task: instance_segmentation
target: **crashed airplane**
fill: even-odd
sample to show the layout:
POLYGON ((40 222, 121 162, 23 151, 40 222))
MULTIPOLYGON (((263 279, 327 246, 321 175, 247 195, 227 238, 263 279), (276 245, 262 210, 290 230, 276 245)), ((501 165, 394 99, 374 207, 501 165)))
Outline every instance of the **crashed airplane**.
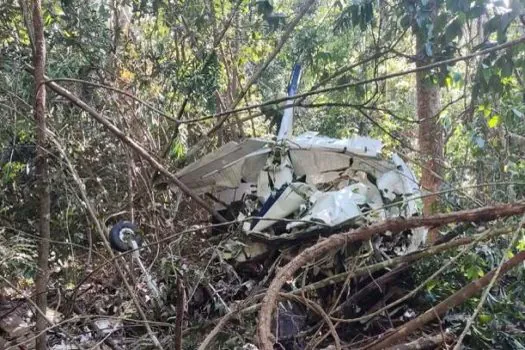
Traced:
MULTIPOLYGON (((277 136, 270 140, 255 138, 248 139, 240 143, 232 142, 226 144, 221 148, 184 168, 177 173, 179 179, 198 194, 206 194, 214 200, 216 209, 226 217, 244 222, 243 231, 256 240, 298 239, 303 235, 328 228, 332 230, 359 226, 367 223, 400 216, 405 217, 419 215, 419 199, 421 195, 417 179, 404 161, 396 153, 389 160, 381 156, 382 142, 368 137, 358 136, 345 139, 337 139, 321 136, 312 131, 293 137, 293 100, 289 99, 287 104, 277 136)), ((404 255, 418 248, 426 239, 426 229, 422 228, 410 231, 410 241, 396 252, 404 255)), ((288 96, 295 96, 301 73, 300 66, 295 65, 288 89, 288 96)))

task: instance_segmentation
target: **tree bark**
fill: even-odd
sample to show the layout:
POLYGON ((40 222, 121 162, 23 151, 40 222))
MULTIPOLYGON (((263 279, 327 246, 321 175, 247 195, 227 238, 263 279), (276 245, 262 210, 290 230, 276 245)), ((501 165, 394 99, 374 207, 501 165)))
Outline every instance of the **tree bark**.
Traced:
POLYGON ((399 345, 388 348, 387 350, 415 350, 434 349, 441 344, 444 343, 453 338, 450 333, 445 333, 443 334, 437 334, 433 336, 424 336, 416 340, 409 343, 399 345))
POLYGON ((421 227, 440 227, 451 223, 466 222, 489 221, 499 218, 525 213, 525 202, 475 209, 446 214, 440 214, 429 217, 417 217, 392 219, 368 226, 363 227, 343 233, 335 234, 303 251, 277 272, 267 291, 262 303, 258 318, 257 334, 260 350, 273 350, 271 326, 273 311, 277 303, 278 296, 283 285, 293 277, 294 273, 306 264, 336 249, 353 242, 363 241, 369 239, 375 234, 388 231, 394 234, 410 229, 421 227))
MULTIPOLYGON (((478 293, 489 284, 497 269, 493 269, 483 277, 470 283, 434 307, 429 309, 423 314, 416 318, 408 322, 380 340, 380 341, 366 348, 370 350, 379 350, 387 348, 397 343, 416 330, 428 323, 443 315, 449 310, 463 303, 470 298, 478 293)), ((525 260, 525 251, 521 251, 502 265, 499 277, 503 276, 507 272, 525 260)))
POLYGON ((37 313, 36 318, 36 329, 37 333, 43 332, 36 340, 36 350, 44 350, 47 348, 46 343, 46 335, 43 331, 47 326, 47 321, 45 315, 47 305, 47 284, 49 276, 48 260, 49 256, 50 224, 50 201, 49 172, 47 151, 46 120, 46 93, 45 80, 44 76, 45 72, 46 52, 41 4, 41 0, 32 0, 32 6, 33 28, 35 44, 35 48, 33 54, 35 89, 35 96, 34 115, 36 127, 36 141, 37 145, 36 170, 38 185, 38 193, 40 205, 39 212, 39 230, 40 238, 38 248, 37 272, 35 285, 36 289, 35 298, 36 303, 44 315, 37 313))
MULTIPOLYGON (((440 174, 441 176, 444 143, 443 130, 440 124, 437 116, 440 110, 440 88, 438 84, 432 81, 431 77, 428 71, 418 71, 416 74, 416 86, 417 112, 419 123, 418 137, 419 145, 419 150, 423 159, 423 165, 421 179, 421 186, 424 190, 432 193, 438 191, 441 183, 440 174)), ((429 64, 431 60, 425 53, 425 45, 427 41, 422 32, 427 30, 422 28, 415 28, 417 57, 426 57, 428 58, 416 61, 416 68, 429 64)), ((438 212, 438 195, 423 197, 423 215, 432 215, 438 212)), ((429 230, 428 240, 430 244, 436 241, 439 237, 439 233, 437 229, 429 230)), ((430 17, 434 19, 437 14, 437 5, 435 0, 428 2, 428 7, 431 11, 430 17)))

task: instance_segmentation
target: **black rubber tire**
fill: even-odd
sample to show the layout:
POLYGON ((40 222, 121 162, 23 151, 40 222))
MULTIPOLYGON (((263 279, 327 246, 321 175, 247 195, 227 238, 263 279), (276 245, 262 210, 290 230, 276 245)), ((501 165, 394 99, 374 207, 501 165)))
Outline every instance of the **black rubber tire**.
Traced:
POLYGON ((115 250, 120 252, 124 252, 134 248, 125 241, 120 238, 120 234, 122 229, 129 229, 133 230, 134 234, 134 238, 138 246, 142 246, 143 240, 142 236, 138 232, 137 226, 132 223, 128 221, 120 221, 112 227, 109 233, 109 240, 111 247, 115 250))

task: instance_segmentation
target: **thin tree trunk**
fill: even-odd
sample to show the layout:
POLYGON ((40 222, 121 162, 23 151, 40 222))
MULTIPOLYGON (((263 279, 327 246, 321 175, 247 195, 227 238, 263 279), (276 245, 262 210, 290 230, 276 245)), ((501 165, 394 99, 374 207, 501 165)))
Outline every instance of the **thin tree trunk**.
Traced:
MULTIPOLYGON (((442 128, 437 117, 440 110, 440 86, 432 81, 428 71, 418 71, 416 76, 417 114, 420 122, 418 131, 419 149, 423 158, 423 164, 421 180, 421 186, 425 191, 432 192, 438 192, 442 180, 435 175, 441 175, 441 167, 443 155, 444 140, 442 128)), ((438 195, 434 196, 428 196, 423 199, 423 214, 427 216, 432 215, 438 212, 438 195)), ((426 40, 423 35, 419 34, 423 29, 416 29, 416 53, 419 58, 425 50, 426 40)), ((428 239, 429 243, 435 242, 439 237, 439 232, 435 229, 430 229, 428 239)), ((432 9, 431 17, 435 17, 437 13, 436 1, 434 0, 427 5, 432 9)), ((429 64, 429 60, 418 60, 415 65, 419 67, 429 64)))
MULTIPOLYGON (((257 68, 244 87, 240 89, 240 91, 233 102, 229 107, 229 110, 235 109, 238 104, 242 101, 244 97, 250 89, 257 81, 266 69, 279 53, 285 44, 292 35, 294 30, 301 20, 316 1, 317 0, 306 0, 295 17, 290 23, 289 23, 274 49, 269 55, 257 68)), ((228 114, 221 116, 211 129, 207 132, 206 137, 200 138, 202 139, 189 149, 186 155, 186 159, 192 159, 198 151, 202 150, 209 138, 220 129, 223 124, 228 118, 230 114, 228 114)))
POLYGON ((32 2, 34 41, 35 39, 35 49, 33 55, 35 90, 35 99, 34 116, 36 124, 36 140, 37 146, 36 169, 38 184, 38 192, 40 204, 39 213, 39 228, 40 238, 38 248, 38 269, 36 277, 36 304, 45 315, 38 314, 36 316, 36 329, 37 333, 43 332, 36 340, 36 350, 44 350, 47 348, 46 343, 46 335, 43 331, 47 326, 47 321, 45 316, 47 305, 47 284, 49 276, 48 260, 49 256, 50 222, 50 199, 48 159, 46 152, 47 148, 46 125, 46 95, 45 80, 44 76, 45 72, 46 52, 41 4, 41 0, 33 0, 32 2))

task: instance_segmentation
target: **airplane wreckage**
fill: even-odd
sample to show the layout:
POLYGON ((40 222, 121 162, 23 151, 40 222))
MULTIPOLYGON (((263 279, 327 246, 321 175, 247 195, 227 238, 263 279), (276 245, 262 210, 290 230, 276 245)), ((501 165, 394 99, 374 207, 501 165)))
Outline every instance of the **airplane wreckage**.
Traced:
MULTIPOLYGON (((410 217, 420 214, 419 199, 421 195, 418 182, 408 165, 396 153, 389 160, 381 156, 382 142, 368 137, 357 136, 345 139, 337 139, 321 136, 314 132, 308 132, 293 137, 293 100, 289 99, 287 103, 277 136, 272 139, 251 138, 239 143, 229 142, 216 151, 185 167, 176 174, 181 181, 198 194, 205 194, 214 200, 215 209, 225 217, 242 223, 242 230, 248 235, 240 242, 231 240, 223 245, 221 250, 225 259, 240 262, 248 261, 266 252, 269 245, 289 241, 299 241, 308 237, 318 237, 321 232, 335 232, 394 217, 410 217)), ((424 228, 418 228, 405 233, 403 239, 396 238, 394 243, 389 243, 393 254, 400 255, 415 251, 425 240, 428 231, 424 228)), ((295 96, 301 73, 301 66, 295 65, 288 89, 288 97, 295 96)), ((372 247, 380 247, 390 236, 386 233, 373 243, 372 247)))

